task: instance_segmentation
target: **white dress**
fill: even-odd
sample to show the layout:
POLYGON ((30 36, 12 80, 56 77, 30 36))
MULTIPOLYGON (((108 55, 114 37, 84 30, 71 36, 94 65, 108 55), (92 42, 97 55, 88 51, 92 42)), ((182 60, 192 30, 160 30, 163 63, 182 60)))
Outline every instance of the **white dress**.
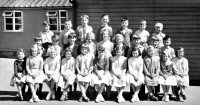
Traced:
POLYGON ((176 76, 175 78, 174 73, 173 62, 169 60, 170 61, 164 62, 160 62, 161 66, 160 67, 161 69, 160 74, 158 79, 158 83, 162 85, 169 85, 176 86, 177 85, 176 76), (166 77, 166 79, 162 76, 163 75, 167 76, 166 77))
POLYGON ((90 55, 92 54, 88 54, 84 55, 82 54, 78 56, 77 57, 76 64, 76 68, 79 69, 81 74, 89 74, 87 76, 83 76, 78 73, 77 76, 78 83, 79 82, 91 82, 92 76, 91 72, 89 72, 93 70, 93 56, 90 55))
POLYGON ((37 77, 30 76, 32 75, 27 74, 26 78, 26 82, 33 84, 38 83, 43 83, 45 76, 44 77, 43 66, 43 60, 41 56, 39 56, 33 57, 31 56, 27 58, 26 65, 26 70, 28 71, 32 74, 36 76, 37 77))
POLYGON ((97 49, 100 45, 101 46, 105 48, 105 53, 108 58, 112 56, 111 52, 113 51, 114 45, 113 43, 108 40, 109 41, 101 41, 97 43, 97 49))
POLYGON ((128 62, 129 74, 128 72, 129 83, 134 85, 135 86, 139 86, 143 84, 144 82, 143 66, 144 64, 143 59, 140 57, 136 58, 133 57, 129 58, 128 62), (134 76, 138 78, 137 82, 134 77, 134 76))
POLYGON ((176 76, 175 74, 177 80, 177 84, 180 85, 187 87, 189 87, 189 74, 188 76, 189 68, 188 61, 185 57, 179 58, 177 57, 172 60, 174 63, 175 72, 176 76), (179 76, 180 74, 184 76, 183 77, 179 76))
POLYGON ((110 66, 112 66, 111 75, 113 79, 112 86, 119 87, 127 86, 128 82, 128 80, 126 72, 127 68, 127 58, 123 56, 120 56, 119 58, 115 56, 116 57, 113 57, 112 65, 110 66), (121 78, 118 78, 116 75, 122 75, 121 76, 121 78), (115 75, 113 74, 117 74, 115 75))
POLYGON ((44 65, 45 74, 46 78, 44 78, 48 80, 46 81, 50 81, 52 79, 57 83, 59 79, 60 75, 60 71, 59 73, 60 69, 60 62, 57 58, 51 59, 53 58, 49 57, 45 60, 44 65), (52 77, 48 77, 47 74, 50 74, 51 76, 52 77))
POLYGON ((74 82, 76 78, 75 71, 75 62, 76 64, 75 58, 71 57, 70 59, 63 58, 62 60, 61 69, 61 76, 59 80, 58 86, 61 86, 59 87, 64 88, 65 86, 65 84, 73 85, 74 82))

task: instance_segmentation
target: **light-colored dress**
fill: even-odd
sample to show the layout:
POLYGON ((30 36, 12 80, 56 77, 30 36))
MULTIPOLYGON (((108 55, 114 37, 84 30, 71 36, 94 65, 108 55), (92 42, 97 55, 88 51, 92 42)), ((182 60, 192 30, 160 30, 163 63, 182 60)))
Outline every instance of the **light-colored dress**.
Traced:
POLYGON ((114 59, 113 60, 111 64, 112 64, 111 75, 113 79, 112 86, 119 87, 127 86, 128 84, 128 80, 126 72, 127 68, 127 58, 123 56, 118 57, 116 56, 112 58, 114 59), (119 78, 115 75, 121 75, 121 78, 119 78))
POLYGON ((148 47, 148 46, 147 42, 150 35, 150 33, 146 30, 137 30, 135 33, 135 35, 140 36, 141 41, 141 45, 146 48, 148 47))
POLYGON ((139 86, 143 84, 144 82, 143 66, 144 64, 143 59, 141 57, 137 57, 137 58, 132 57, 128 59, 128 68, 129 72, 128 73, 129 83, 134 85, 135 86, 139 86), (138 78, 137 82, 134 77, 137 77, 138 78))
POLYGON ((174 63, 175 75, 177 80, 177 84, 180 85, 187 87, 189 87, 189 77, 188 73, 189 71, 189 67, 188 60, 184 57, 180 58, 176 57, 172 60, 174 63), (183 75, 183 77, 182 77, 178 75, 183 75))
POLYGON ((111 54, 113 50, 114 46, 115 45, 111 42, 109 41, 111 40, 106 40, 108 41, 102 41, 97 43, 97 49, 100 45, 101 46, 105 48, 105 53, 107 58, 108 56, 108 58, 112 56, 112 54, 111 54))
POLYGON ((26 82, 33 84, 38 83, 43 83, 44 79, 45 75, 44 77, 43 66, 43 60, 41 56, 37 56, 35 57, 31 56, 27 58, 26 65, 26 69, 28 73, 26 77, 26 82), (34 75, 36 76, 34 77, 28 74, 30 73, 34 75))
POLYGON ((158 56, 154 56, 150 57, 151 56, 148 56, 144 57, 144 68, 145 84, 148 86, 157 86, 158 84, 158 80, 160 69, 160 58, 158 56), (150 75, 154 75, 155 77, 153 79, 148 76, 150 75))
POLYGON ((78 83, 79 82, 91 82, 92 76, 91 72, 93 69, 93 57, 89 54, 85 54, 87 55, 80 54, 82 55, 77 56, 76 65, 77 71, 79 69, 81 74, 89 74, 87 76, 83 76, 78 73, 77 76, 78 83))
POLYGON ((160 73, 159 79, 158 80, 159 84, 164 85, 170 85, 174 86, 177 85, 176 76, 175 78, 174 71, 173 62, 169 60, 167 62, 163 62, 163 61, 160 62, 161 66, 160 67, 161 69, 159 75, 160 73), (165 75, 167 78, 166 80, 163 76, 165 75))
POLYGON ((93 42, 89 43, 85 43, 88 44, 89 50, 89 52, 87 52, 93 56, 93 58, 95 58, 96 52, 96 44, 93 42))
POLYGON ((102 58, 96 57, 94 60, 94 71, 91 83, 92 86, 96 84, 101 85, 103 83, 107 85, 111 85, 111 82, 112 78, 109 71, 109 58, 108 58, 104 56, 102 58), (97 72, 101 77, 103 79, 99 79, 97 75, 97 72))
POLYGON ((75 65, 76 61, 75 58, 71 57, 70 59, 63 58, 62 60, 61 69, 61 76, 59 80, 58 86, 60 86, 62 88, 66 87, 65 86, 65 84, 73 85, 74 82, 76 78, 75 71, 75 67, 76 63, 75 65))
POLYGON ((60 71, 59 73, 60 69, 60 60, 56 59, 58 58, 51 59, 53 58, 49 57, 45 60, 44 64, 44 68, 46 77, 45 79, 48 81, 52 80, 53 79, 57 84, 60 76, 60 71), (48 74, 52 76, 49 77, 47 76, 48 74))

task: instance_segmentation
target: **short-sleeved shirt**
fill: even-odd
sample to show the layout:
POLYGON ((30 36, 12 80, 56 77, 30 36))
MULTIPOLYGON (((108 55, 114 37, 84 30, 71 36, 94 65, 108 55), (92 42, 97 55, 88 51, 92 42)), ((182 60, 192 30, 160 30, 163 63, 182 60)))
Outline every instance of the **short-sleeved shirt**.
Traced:
POLYGON ((87 25, 88 26, 81 26, 83 25, 77 27, 77 34, 78 38, 77 36, 78 39, 86 40, 86 37, 87 33, 93 32, 93 28, 91 26, 87 25))
POLYGON ((46 32, 42 31, 39 33, 39 37, 43 38, 42 39, 42 43, 52 43, 52 38, 54 34, 52 31, 48 31, 46 32))
POLYGON ((148 39, 148 38, 150 35, 150 33, 148 31, 144 30, 138 30, 135 32, 135 36, 136 35, 140 36, 141 40, 141 42, 142 42, 146 43, 148 39))

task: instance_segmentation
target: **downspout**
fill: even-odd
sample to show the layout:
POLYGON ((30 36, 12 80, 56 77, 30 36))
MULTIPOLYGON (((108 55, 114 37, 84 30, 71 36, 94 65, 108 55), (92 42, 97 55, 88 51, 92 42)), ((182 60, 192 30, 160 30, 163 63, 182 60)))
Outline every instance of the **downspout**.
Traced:
POLYGON ((77 1, 75 0, 69 0, 69 1, 72 5, 72 13, 73 17, 72 15, 73 19, 72 18, 73 22, 72 20, 73 28, 74 29, 76 29, 77 25, 76 19, 77 13, 77 1))

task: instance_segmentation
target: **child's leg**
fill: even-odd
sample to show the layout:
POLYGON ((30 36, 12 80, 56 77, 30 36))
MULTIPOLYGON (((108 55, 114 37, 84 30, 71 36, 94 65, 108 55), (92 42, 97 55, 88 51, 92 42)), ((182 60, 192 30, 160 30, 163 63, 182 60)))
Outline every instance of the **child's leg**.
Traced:
POLYGON ((119 103, 124 102, 125 102, 125 99, 123 97, 123 92, 125 87, 124 86, 119 88, 118 101, 119 103))
POLYGON ((135 102, 136 98, 135 94, 136 88, 134 85, 134 84, 129 85, 131 86, 132 94, 133 92, 131 102, 135 102))
POLYGON ((139 92, 141 88, 141 84, 140 86, 136 86, 135 93, 136 97, 136 101, 140 101, 139 97, 138 96, 139 92))
MULTIPOLYGON (((33 84, 29 83, 29 85, 32 95, 32 99, 31 97, 30 102, 33 102, 33 100, 38 98, 36 94, 36 91, 34 85, 36 84, 33 84)), ((38 99, 37 101, 39 101, 38 99)))
POLYGON ((84 82, 79 82, 79 86, 81 91, 82 97, 86 97, 86 90, 84 84, 84 82))
POLYGON ((22 102, 23 99, 23 95, 21 89, 22 89, 22 85, 19 83, 17 83, 18 93, 19 91, 19 97, 22 102))
POLYGON ((186 100, 186 95, 185 91, 186 87, 181 85, 180 88, 180 95, 184 98, 182 99, 186 100))

